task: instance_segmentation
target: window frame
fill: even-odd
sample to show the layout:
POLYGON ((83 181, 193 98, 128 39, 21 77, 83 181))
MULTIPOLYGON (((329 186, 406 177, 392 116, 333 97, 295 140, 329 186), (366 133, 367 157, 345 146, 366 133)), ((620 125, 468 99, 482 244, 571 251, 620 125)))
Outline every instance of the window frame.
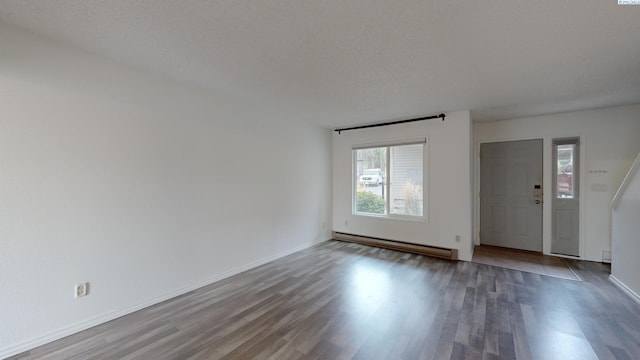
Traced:
POLYGON ((372 218, 418 222, 428 223, 428 160, 428 138, 398 140, 363 144, 353 144, 351 154, 352 171, 351 175, 352 189, 352 215, 372 218), (358 180, 357 151, 361 150, 379 148, 386 148, 386 162, 384 170, 385 180, 384 186, 386 195, 390 193, 392 180, 391 148, 406 145, 422 145, 422 215, 412 215, 391 213, 391 196, 387 195, 385 199, 385 213, 383 214, 360 212, 357 211, 357 198, 358 180))
POLYGON ((579 198, 580 181, 579 177, 580 161, 579 157, 580 155, 580 138, 560 138, 558 139, 552 139, 552 198, 562 200, 578 200, 579 198), (571 196, 566 196, 564 197, 560 196, 558 187, 559 183, 558 180, 559 170, 558 166, 560 146, 565 146, 567 145, 572 146, 571 162, 572 166, 571 175, 571 185, 572 189, 571 196))

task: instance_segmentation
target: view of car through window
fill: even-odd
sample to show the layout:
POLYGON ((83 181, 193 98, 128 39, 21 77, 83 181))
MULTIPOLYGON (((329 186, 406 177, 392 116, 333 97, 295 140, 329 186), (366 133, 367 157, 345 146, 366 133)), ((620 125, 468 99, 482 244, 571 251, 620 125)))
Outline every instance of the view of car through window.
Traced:
POLYGON ((385 215, 424 216, 423 169, 423 162, 424 144, 418 143, 359 149, 354 149, 354 212, 358 214, 385 215))
POLYGON ((359 180, 361 184, 366 185, 379 185, 383 183, 384 181, 384 174, 382 170, 380 169, 368 169, 364 171, 363 175, 361 175, 359 180))

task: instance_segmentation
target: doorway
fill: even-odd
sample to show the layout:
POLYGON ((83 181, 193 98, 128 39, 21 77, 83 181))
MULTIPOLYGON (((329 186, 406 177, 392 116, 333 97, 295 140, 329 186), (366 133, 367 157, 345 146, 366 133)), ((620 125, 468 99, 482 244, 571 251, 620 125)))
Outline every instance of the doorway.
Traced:
POLYGON ((542 213, 543 139, 530 140, 484 143, 480 147, 480 243, 484 245, 490 245, 523 250, 542 252, 542 213))
POLYGON ((557 254, 575 256, 579 256, 579 152, 579 138, 569 138, 567 139, 553 139, 553 184, 552 207, 553 219, 551 252, 557 254))

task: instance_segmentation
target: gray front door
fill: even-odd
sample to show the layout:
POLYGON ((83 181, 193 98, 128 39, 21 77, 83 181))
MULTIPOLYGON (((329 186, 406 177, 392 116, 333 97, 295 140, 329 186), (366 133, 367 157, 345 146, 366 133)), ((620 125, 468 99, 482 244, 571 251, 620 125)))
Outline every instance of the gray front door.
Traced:
POLYGON ((481 144, 480 153, 481 169, 480 215, 480 240, 482 244, 542 252, 542 163, 543 144, 542 139, 531 140, 502 142, 481 144))

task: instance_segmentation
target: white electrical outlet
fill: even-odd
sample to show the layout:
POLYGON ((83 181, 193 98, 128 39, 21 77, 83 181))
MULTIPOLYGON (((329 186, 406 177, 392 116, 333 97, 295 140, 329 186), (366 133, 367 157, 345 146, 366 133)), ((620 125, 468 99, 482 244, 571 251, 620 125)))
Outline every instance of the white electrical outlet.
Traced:
POLYGON ((89 282, 84 282, 75 285, 74 293, 74 297, 76 298, 85 296, 89 294, 89 282))
POLYGON ((462 241, 461 240, 461 236, 460 235, 456 235, 455 237, 455 241, 458 242, 462 241))

